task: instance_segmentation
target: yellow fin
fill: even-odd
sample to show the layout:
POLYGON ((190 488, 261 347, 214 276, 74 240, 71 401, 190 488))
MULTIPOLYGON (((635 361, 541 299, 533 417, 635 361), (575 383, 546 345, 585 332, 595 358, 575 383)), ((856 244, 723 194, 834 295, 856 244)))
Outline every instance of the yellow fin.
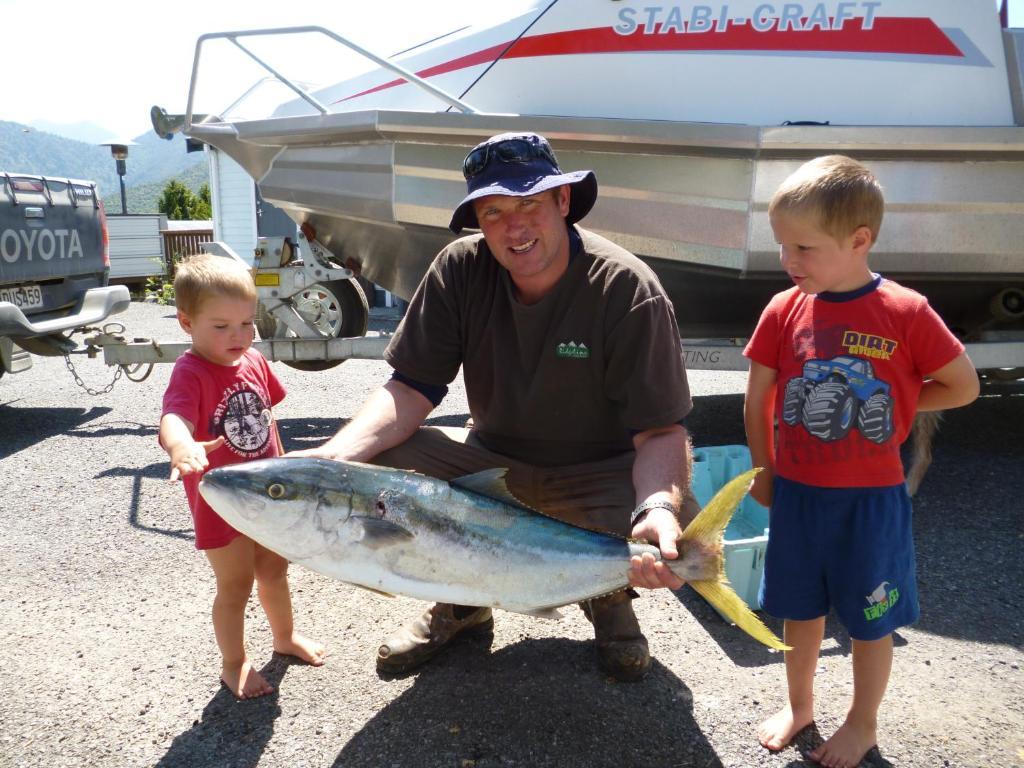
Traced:
MULTIPOLYGON (((695 541, 710 545, 718 545, 734 512, 749 490, 760 468, 754 468, 741 474, 724 485, 698 515, 688 524, 681 537, 681 541, 695 541)), ((697 592, 744 631, 767 646, 779 650, 792 650, 770 631, 728 584, 724 571, 724 562, 720 558, 718 580, 701 580, 688 582, 697 592)))
POLYGON ((682 533, 681 540, 698 541, 710 543, 717 543, 737 507, 749 490, 757 473, 761 472, 761 468, 754 468, 739 475, 724 485, 698 515, 690 522, 682 533))
POLYGON ((688 582, 701 596, 744 631, 755 639, 767 646, 779 650, 785 651, 793 650, 774 634, 750 609, 747 605, 733 590, 722 576, 718 582, 709 580, 688 582))
POLYGON ((370 592, 386 598, 395 598, 395 595, 390 593, 367 586, 362 584, 358 584, 354 582, 348 582, 353 586, 370 592))

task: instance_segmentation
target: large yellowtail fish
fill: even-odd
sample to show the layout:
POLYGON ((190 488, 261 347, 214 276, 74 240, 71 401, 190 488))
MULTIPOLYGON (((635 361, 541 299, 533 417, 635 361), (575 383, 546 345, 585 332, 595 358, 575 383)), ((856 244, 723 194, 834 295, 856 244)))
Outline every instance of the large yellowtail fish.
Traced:
MULTIPOLYGON (((487 606, 534 615, 558 616, 556 608, 627 588, 630 557, 650 553, 660 558, 657 547, 575 527, 526 508, 507 491, 503 469, 489 470, 447 482, 412 472, 361 464, 309 458, 277 458, 217 468, 206 473, 199 486, 203 496, 222 518, 242 533, 293 562, 330 577, 382 593, 471 606, 487 606)), ((787 649, 734 592, 725 580, 722 549, 722 532, 759 470, 751 470, 727 483, 682 533, 678 560, 666 561, 670 568, 745 632, 772 648, 787 649)))

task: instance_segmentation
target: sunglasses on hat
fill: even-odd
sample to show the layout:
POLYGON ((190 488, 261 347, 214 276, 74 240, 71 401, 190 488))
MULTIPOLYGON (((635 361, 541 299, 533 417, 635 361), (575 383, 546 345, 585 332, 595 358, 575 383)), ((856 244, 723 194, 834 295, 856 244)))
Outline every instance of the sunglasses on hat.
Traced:
POLYGON ((469 180, 480 174, 490 163, 492 159, 505 163, 521 163, 539 159, 546 160, 551 163, 556 171, 560 172, 555 156, 547 144, 533 141, 527 138, 512 138, 475 148, 466 156, 463 166, 464 179, 469 180))

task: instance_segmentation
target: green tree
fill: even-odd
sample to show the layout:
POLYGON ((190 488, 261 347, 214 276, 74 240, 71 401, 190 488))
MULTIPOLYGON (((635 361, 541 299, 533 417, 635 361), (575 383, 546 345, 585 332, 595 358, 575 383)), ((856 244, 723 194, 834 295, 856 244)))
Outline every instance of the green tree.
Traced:
POLYGON ((212 219, 212 203, 210 187, 208 183, 204 183, 200 188, 197 199, 196 214, 195 219, 200 220, 207 220, 212 219))
POLYGON ((180 181, 172 179, 164 188, 158 201, 158 210, 172 220, 203 220, 211 218, 210 194, 208 185, 204 184, 198 196, 180 181))

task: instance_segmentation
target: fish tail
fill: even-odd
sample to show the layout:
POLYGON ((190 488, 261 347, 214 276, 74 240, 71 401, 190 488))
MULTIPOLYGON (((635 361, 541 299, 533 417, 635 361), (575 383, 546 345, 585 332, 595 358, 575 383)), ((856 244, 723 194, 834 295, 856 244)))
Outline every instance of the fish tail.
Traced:
POLYGON ((704 580, 688 582, 701 596, 737 626, 755 639, 767 646, 778 650, 787 651, 792 649, 773 633, 751 610, 729 585, 723 574, 719 581, 704 580))
POLYGON ((761 468, 753 468, 737 476, 724 485, 704 508, 687 526, 682 533, 681 540, 698 542, 707 545, 718 545, 733 514, 749 490, 761 468))
MULTIPOLYGON (((754 468, 743 473, 724 485, 700 513, 685 528, 680 540, 692 542, 704 547, 717 549, 721 553, 721 543, 724 532, 734 512, 749 490, 760 468, 754 468)), ((688 582, 702 597, 741 629, 766 646, 779 650, 791 650, 751 610, 729 585, 724 570, 724 558, 718 554, 718 574, 716 579, 696 580, 688 582)))

